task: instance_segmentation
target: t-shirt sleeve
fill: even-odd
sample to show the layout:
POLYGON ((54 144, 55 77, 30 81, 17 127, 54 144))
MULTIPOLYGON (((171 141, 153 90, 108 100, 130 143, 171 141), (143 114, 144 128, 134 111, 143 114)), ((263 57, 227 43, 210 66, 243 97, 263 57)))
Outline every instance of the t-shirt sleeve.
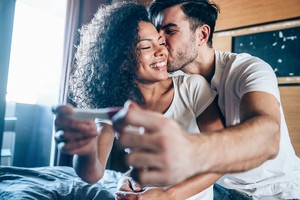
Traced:
POLYGON ((191 75, 186 78, 186 84, 188 92, 190 105, 194 112, 196 117, 198 117, 213 101, 216 96, 216 92, 212 90, 209 83, 207 82, 205 78, 199 75, 191 75))
POLYGON ((236 77, 240 77, 235 84, 238 95, 241 99, 243 95, 249 92, 255 91, 259 91, 268 93, 274 95, 277 99, 279 103, 280 101, 280 97, 279 95, 277 79, 273 70, 270 66, 270 65, 263 61, 257 58, 253 57, 252 59, 245 62, 238 72, 240 75, 237 74, 236 77))

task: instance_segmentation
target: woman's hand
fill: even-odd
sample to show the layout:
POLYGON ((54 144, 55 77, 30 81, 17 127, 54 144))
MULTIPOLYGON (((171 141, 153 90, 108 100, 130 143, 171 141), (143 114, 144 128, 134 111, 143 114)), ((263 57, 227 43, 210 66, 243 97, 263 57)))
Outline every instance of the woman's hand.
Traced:
POLYGON ((138 195, 142 190, 140 184, 133 180, 131 176, 130 178, 131 172, 131 170, 130 170, 127 172, 119 179, 117 187, 116 198, 117 200, 130 199, 136 199, 138 195))
POLYGON ((117 200, 162 200, 160 199, 169 200, 174 200, 174 198, 172 198, 164 188, 145 188, 143 191, 139 192, 121 192, 121 191, 117 193, 117 200))
POLYGON ((74 155, 74 154, 81 155, 90 155, 96 153, 97 149, 97 138, 99 134, 97 130, 97 127, 94 120, 76 120, 72 119, 72 115, 74 112, 74 108, 70 105, 63 105, 57 107, 52 111, 56 114, 55 124, 56 130, 55 139, 57 143, 59 149, 63 152, 67 154, 74 155))

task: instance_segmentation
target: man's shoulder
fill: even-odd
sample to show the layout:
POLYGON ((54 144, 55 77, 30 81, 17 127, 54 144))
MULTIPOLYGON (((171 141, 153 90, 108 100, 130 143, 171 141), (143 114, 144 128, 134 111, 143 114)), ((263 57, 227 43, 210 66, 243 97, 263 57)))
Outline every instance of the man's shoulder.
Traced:
POLYGON ((216 64, 217 68, 224 68, 223 72, 231 74, 235 74, 239 72, 243 73, 247 71, 251 72, 259 70, 264 70, 268 71, 273 72, 273 70, 271 66, 266 62, 258 57, 251 55, 247 53, 238 53, 224 52, 220 52, 216 51, 216 64))
POLYGON ((220 63, 227 64, 244 65, 248 65, 256 63, 267 65, 269 64, 260 58, 247 53, 243 53, 225 52, 215 50, 216 58, 217 62, 219 60, 220 63))

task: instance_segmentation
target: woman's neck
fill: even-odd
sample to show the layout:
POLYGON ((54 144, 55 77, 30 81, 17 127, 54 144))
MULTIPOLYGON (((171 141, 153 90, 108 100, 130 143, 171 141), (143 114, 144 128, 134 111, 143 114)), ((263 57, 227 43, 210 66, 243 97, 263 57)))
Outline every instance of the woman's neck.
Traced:
POLYGON ((144 104, 140 106, 144 107, 143 108, 162 113, 166 112, 167 110, 170 106, 173 100, 174 94, 174 90, 172 78, 169 78, 166 80, 153 83, 137 83, 138 87, 142 94, 144 99, 144 104))

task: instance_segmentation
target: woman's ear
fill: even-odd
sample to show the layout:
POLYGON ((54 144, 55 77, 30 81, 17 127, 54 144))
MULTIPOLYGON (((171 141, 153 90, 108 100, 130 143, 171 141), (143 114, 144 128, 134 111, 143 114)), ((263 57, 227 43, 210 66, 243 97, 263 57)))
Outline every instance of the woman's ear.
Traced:
POLYGON ((200 26, 196 29, 197 39, 198 39, 197 43, 198 41, 198 46, 202 46, 202 45, 206 44, 209 38, 210 32, 210 27, 206 24, 204 24, 200 26))

